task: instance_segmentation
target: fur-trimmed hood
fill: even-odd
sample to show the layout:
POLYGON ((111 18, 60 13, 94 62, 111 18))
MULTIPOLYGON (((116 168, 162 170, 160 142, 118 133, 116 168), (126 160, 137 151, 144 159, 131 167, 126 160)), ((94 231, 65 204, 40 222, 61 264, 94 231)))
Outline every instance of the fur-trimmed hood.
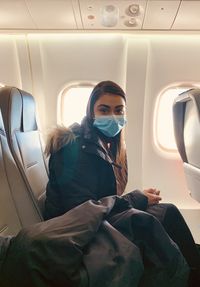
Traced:
POLYGON ((84 117, 81 123, 81 125, 77 123, 72 124, 69 128, 63 127, 59 127, 55 128, 49 136, 46 147, 45 152, 48 155, 52 153, 54 153, 61 149, 62 147, 76 140, 76 138, 81 136, 85 141, 94 143, 99 146, 99 147, 105 151, 105 149, 96 129, 92 127, 92 121, 86 117, 84 117))

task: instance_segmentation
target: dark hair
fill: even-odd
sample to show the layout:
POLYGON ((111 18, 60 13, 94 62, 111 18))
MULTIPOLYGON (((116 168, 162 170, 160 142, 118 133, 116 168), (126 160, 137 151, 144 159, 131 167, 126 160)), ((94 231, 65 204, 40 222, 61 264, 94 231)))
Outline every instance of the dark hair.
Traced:
POLYGON ((95 86, 91 93, 90 97, 88 101, 87 108, 86 112, 87 118, 92 119, 94 114, 94 106, 96 102, 102 95, 107 94, 112 94, 121 96, 125 101, 126 103, 126 98, 125 93, 121 87, 119 85, 112 81, 102 81, 95 86))
MULTIPOLYGON (((120 133, 110 140, 110 150, 115 161, 117 166, 120 166, 121 168, 115 166, 114 168, 116 177, 118 184, 118 189, 117 191, 118 195, 122 195, 120 194, 124 191, 127 181, 127 163, 125 143, 124 136, 124 132, 123 129, 120 133)), ((126 98, 125 93, 121 87, 119 85, 112 81, 102 81, 95 86, 91 93, 90 97, 88 101, 86 113, 87 118, 90 122, 93 121, 94 113, 94 106, 96 102, 99 98, 105 94, 120 95, 126 102, 126 98)), ((105 138, 103 135, 101 137, 104 142, 105 138)))

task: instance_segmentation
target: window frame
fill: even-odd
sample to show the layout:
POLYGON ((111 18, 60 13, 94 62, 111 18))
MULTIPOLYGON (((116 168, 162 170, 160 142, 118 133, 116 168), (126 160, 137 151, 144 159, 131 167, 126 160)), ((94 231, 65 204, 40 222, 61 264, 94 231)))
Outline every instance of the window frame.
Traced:
MULTIPOLYGON (((177 148, 171 148, 164 146, 163 145, 160 141, 160 137, 158 134, 158 118, 160 103, 164 94, 169 90, 174 89, 184 89, 188 90, 194 88, 200 88, 200 83, 196 82, 183 82, 181 83, 173 83, 164 88, 159 92, 157 97, 155 103, 153 111, 153 142, 157 152, 162 155, 167 156, 177 157, 179 153, 177 148)), ((172 118, 172 122, 173 124, 173 120, 172 118)))
POLYGON ((93 88, 97 83, 98 82, 90 81, 78 81, 76 82, 71 82, 64 86, 59 93, 57 105, 57 124, 64 126, 65 126, 64 122, 64 118, 63 117, 65 108, 64 107, 64 103, 67 92, 72 88, 90 87, 93 88))

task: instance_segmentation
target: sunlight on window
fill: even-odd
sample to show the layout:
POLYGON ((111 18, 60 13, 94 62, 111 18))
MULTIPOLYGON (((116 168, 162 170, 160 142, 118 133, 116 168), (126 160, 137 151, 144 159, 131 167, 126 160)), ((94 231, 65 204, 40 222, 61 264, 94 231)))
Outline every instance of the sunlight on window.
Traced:
POLYGON ((179 87, 175 88, 170 88, 164 92, 164 93, 159 96, 155 111, 155 117, 154 130, 155 134, 154 138, 157 145, 158 146, 162 149, 166 151, 170 151, 173 152, 177 150, 176 144, 173 127, 173 117, 172 108, 175 97, 176 97, 181 93, 187 90, 192 87, 186 87, 182 88, 179 87))
POLYGON ((75 122, 81 123, 82 118, 86 115, 86 108, 89 97, 91 92, 93 88, 93 86, 85 86, 83 87, 80 86, 76 87, 72 87, 68 89, 67 90, 62 96, 62 102, 61 100, 62 108, 62 124, 66 126, 68 126, 75 122))

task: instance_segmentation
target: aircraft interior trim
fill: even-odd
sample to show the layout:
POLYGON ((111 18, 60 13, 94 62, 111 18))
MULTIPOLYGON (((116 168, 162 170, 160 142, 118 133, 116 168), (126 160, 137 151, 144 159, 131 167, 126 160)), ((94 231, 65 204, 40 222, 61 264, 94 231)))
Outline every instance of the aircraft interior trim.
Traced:
POLYGON ((144 190, 150 187, 160 190, 163 203, 171 203, 177 206, 189 227, 196 244, 200 246, 200 60, 200 0, 0 0, 0 213, 0 236, 16 235, 21 229, 44 220, 44 204, 46 188, 49 179, 48 160, 44 151, 50 132, 57 126, 68 126, 75 122, 80 122, 85 114, 90 92, 97 83, 106 80, 114 81, 122 87, 126 94, 127 121, 125 129, 125 136, 128 164, 128 181, 125 191, 127 193, 135 189, 144 190))

